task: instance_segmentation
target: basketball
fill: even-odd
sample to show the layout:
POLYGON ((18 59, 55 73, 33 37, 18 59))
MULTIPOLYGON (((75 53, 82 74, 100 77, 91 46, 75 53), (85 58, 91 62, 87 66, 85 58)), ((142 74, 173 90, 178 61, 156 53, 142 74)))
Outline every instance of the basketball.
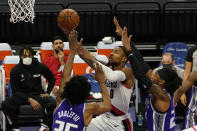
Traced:
POLYGON ((58 16, 57 19, 57 23, 59 27, 65 31, 68 31, 69 32, 77 27, 79 23, 79 19, 80 21, 78 13, 74 10, 72 9, 65 9, 60 11, 58 16))

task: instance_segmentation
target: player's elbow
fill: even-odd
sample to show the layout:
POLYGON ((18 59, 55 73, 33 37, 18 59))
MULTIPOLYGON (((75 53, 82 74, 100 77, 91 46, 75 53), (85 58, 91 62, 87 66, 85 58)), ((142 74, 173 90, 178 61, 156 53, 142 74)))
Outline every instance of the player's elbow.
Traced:
POLYGON ((112 82, 117 81, 124 81, 126 78, 125 74, 121 73, 123 74, 119 73, 107 73, 106 76, 107 79, 112 82))
POLYGON ((102 113, 108 112, 111 111, 111 103, 110 105, 108 104, 102 107, 102 113))
POLYGON ((105 111, 107 112, 111 111, 111 100, 109 100, 109 101, 105 106, 105 111))

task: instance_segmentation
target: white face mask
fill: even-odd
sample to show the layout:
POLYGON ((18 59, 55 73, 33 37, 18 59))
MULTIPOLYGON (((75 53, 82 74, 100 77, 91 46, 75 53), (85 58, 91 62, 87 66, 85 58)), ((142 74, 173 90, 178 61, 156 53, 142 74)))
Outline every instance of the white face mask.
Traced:
POLYGON ((28 57, 24 58, 23 59, 23 64, 26 65, 31 65, 32 61, 32 58, 28 57))

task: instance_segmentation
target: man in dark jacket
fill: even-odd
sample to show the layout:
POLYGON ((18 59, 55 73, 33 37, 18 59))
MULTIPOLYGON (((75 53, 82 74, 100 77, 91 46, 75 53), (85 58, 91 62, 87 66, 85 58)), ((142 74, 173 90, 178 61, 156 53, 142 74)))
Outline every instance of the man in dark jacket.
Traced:
MULTIPOLYGON (((6 111, 8 116, 11 120, 14 129, 12 130, 17 131, 19 131, 18 127, 16 114, 17 114, 20 105, 29 104, 31 105, 34 110, 38 111, 42 108, 47 110, 47 113, 44 119, 44 125, 52 126, 48 124, 50 120, 52 123, 52 117, 53 111, 55 107, 55 99, 49 96, 50 93, 55 83, 55 78, 51 71, 43 64, 37 61, 38 60, 32 56, 34 56, 34 52, 32 48, 28 47, 25 47, 20 50, 20 62, 11 70, 10 77, 10 81, 12 89, 13 95, 5 100, 2 104, 2 108, 6 111), (46 94, 42 87, 41 80, 41 76, 43 76, 47 79, 49 83, 48 86, 46 94)), ((40 131, 44 129, 47 131, 47 126, 45 126, 46 128, 42 127, 41 125, 40 131)))

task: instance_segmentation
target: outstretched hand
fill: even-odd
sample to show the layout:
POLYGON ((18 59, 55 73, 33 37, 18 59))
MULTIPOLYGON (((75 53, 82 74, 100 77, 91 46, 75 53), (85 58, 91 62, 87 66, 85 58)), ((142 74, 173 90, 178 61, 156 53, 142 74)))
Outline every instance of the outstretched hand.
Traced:
POLYGON ((123 46, 125 47, 128 52, 129 50, 130 52, 131 48, 130 44, 132 35, 131 35, 128 37, 127 27, 125 26, 122 32, 121 37, 123 46))
POLYGON ((102 66, 98 63, 96 63, 95 68, 95 76, 91 74, 92 77, 100 83, 100 84, 105 82, 105 75, 102 69, 102 66))
POLYGON ((130 43, 132 35, 131 34, 128 38, 128 34, 126 26, 122 29, 120 26, 118 21, 116 17, 114 15, 114 17, 113 21, 116 28, 116 31, 115 31, 117 35, 121 36, 123 46, 125 47, 127 51, 130 51, 131 50, 130 43))
POLYGON ((115 31, 118 36, 121 36, 123 31, 123 30, 120 26, 118 21, 116 17, 114 15, 113 21, 116 28, 116 31, 115 31))
POLYGON ((73 50, 74 52, 78 52, 77 51, 81 45, 83 41, 83 38, 80 39, 80 42, 78 42, 77 37, 78 39, 78 35, 77 31, 73 30, 69 33, 69 46, 70 50, 73 50))

